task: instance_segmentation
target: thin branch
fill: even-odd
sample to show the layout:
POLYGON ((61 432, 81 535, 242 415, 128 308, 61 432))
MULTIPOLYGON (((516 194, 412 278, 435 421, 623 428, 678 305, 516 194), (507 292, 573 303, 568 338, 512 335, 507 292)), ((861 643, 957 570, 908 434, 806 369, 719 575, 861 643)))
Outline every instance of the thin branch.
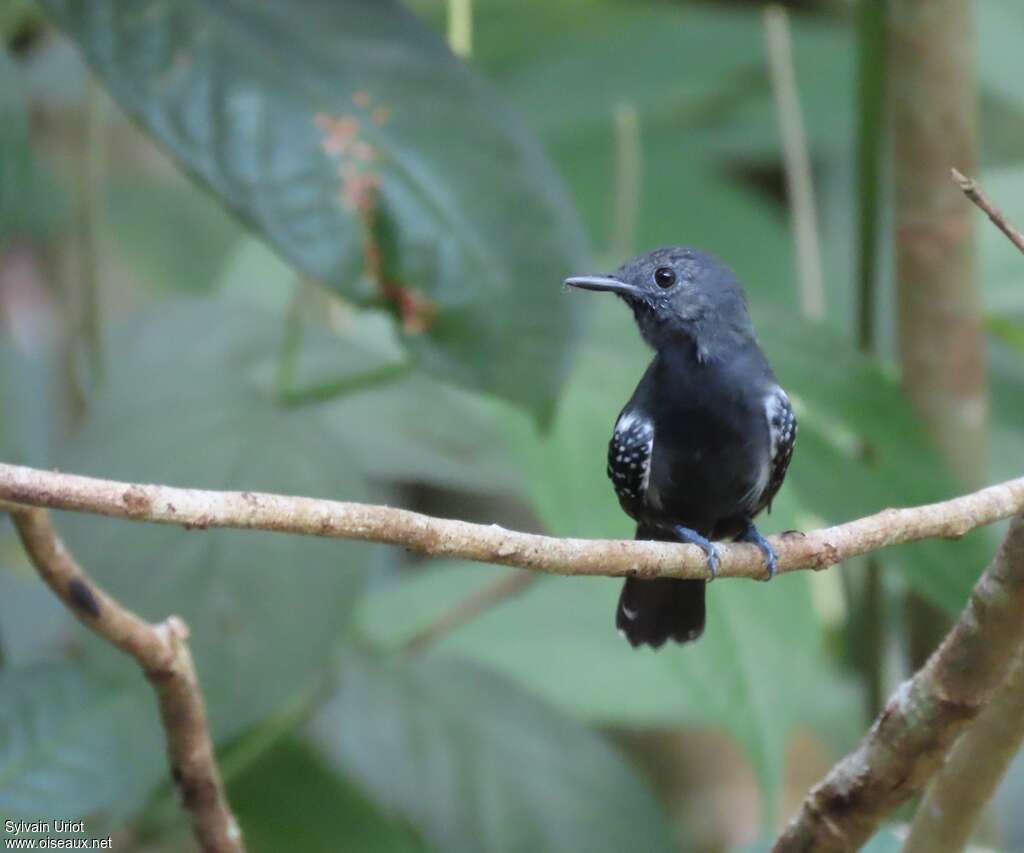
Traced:
POLYGON ((136 660, 156 692, 167 743, 171 774, 185 809, 190 813, 194 835, 202 849, 211 853, 238 853, 245 850, 241 832, 224 794, 207 726, 204 704, 187 642, 188 628, 180 618, 173 616, 155 626, 141 619, 99 588, 77 563, 53 530, 46 510, 18 506, 10 512, 21 541, 40 576, 82 624, 136 660))
POLYGON ((472 53, 473 24, 472 19, 472 0, 448 0, 448 41, 449 47, 454 54, 461 58, 469 58, 472 53))
POLYGON ((787 13, 783 6, 769 5, 764 9, 764 29, 769 68, 782 140, 784 167, 793 226, 802 314, 813 320, 823 319, 825 309, 825 298, 812 169, 797 87, 787 13))
POLYGON ((1018 751, 1024 743, 1024 644, 1018 650, 1010 675, 993 696, 974 724, 957 740, 940 771, 936 775, 916 812, 910 834, 903 849, 905 853, 955 853, 965 849, 973 830, 1018 751))
POLYGON ((615 154, 613 223, 609 243, 613 257, 624 258, 634 253, 637 220, 640 207, 640 196, 643 180, 643 153, 638 111, 633 104, 626 102, 616 103, 613 111, 615 154))
POLYGON ((1024 234, 1011 222, 1006 217, 981 188, 976 181, 967 177, 954 168, 951 172, 953 180, 970 200, 985 213, 992 222, 1013 244, 1019 250, 1024 254, 1024 234))
POLYGON ((417 654, 504 601, 522 592, 539 577, 536 573, 514 571, 506 574, 480 589, 461 599, 434 621, 408 639, 403 645, 403 651, 407 654, 417 654))
MULTIPOLYGON (((210 491, 111 481, 0 463, 0 501, 195 528, 253 529, 393 544, 427 556, 459 558, 564 575, 708 578, 706 558, 697 546, 650 541, 565 539, 507 530, 501 527, 439 518, 393 507, 251 492, 210 491)), ((1024 476, 947 501, 912 508, 890 509, 844 524, 805 533, 792 533, 769 537, 778 554, 778 572, 825 568, 855 556, 898 544, 930 538, 958 538, 975 528, 1007 518, 1024 510, 1024 476)), ((744 543, 721 544, 718 577, 764 578, 763 555, 755 546, 744 543)))
POLYGON ((1016 515, 998 553, 975 586, 964 612, 931 658, 917 674, 898 688, 856 751, 845 757, 809 792, 798 813, 774 845, 774 853, 849 851, 860 849, 887 815, 920 790, 937 770, 955 738, 977 717, 1009 672, 1016 650, 1024 640, 1024 516, 1016 515))

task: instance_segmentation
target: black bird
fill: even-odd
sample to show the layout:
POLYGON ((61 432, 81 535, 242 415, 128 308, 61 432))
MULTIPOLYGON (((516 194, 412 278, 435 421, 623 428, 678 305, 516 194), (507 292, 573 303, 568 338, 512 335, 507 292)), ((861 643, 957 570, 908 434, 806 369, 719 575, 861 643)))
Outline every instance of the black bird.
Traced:
MULTIPOLYGON (((608 451, 608 472, 622 507, 637 523, 636 538, 696 544, 706 552, 711 576, 715 577, 719 555, 712 540, 731 538, 756 544, 764 554, 768 578, 774 577, 777 555, 755 526, 752 519, 769 505, 784 480, 798 428, 789 400, 758 346, 742 288, 731 271, 711 255, 691 248, 662 248, 628 261, 612 276, 583 276, 566 279, 566 286, 618 294, 633 311, 640 333, 656 354, 616 422, 608 451)), ((662 646, 668 638, 684 643, 699 638, 705 626, 705 580, 627 579, 620 597, 615 623, 632 645, 662 646)))

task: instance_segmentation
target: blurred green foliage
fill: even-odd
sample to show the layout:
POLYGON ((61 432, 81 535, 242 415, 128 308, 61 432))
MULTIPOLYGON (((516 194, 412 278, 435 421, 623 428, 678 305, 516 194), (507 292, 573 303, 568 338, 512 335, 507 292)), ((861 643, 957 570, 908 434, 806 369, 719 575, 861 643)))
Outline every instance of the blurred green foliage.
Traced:
MULTIPOLYGON (((66 39, 49 34, 0 58, 0 314, 7 322, 0 364, 0 458, 126 480, 400 503, 415 499, 439 513, 459 494, 489 520, 538 526, 558 536, 630 536, 603 471, 608 431, 649 358, 619 304, 561 292, 563 275, 615 266, 609 245, 695 244, 724 256, 747 285, 762 341, 798 408, 802 429, 790 479, 765 527, 775 530, 844 520, 882 507, 940 499, 958 491, 904 399, 892 369, 891 274, 883 248, 879 318, 882 359, 863 357, 854 346, 855 54, 849 3, 793 15, 794 59, 815 169, 827 283, 826 322, 800 320, 781 179, 779 141, 756 3, 476 0, 473 59, 460 64, 443 47, 444 4, 357 0, 246 4, 48 0, 40 4, 75 43, 118 103, 173 157, 179 172, 104 101, 87 97, 66 39), (72 226, 82 210, 94 210, 105 331, 103 377, 63 355, 60 336, 12 297, 11 258, 34 253, 42 311, 58 315, 80 285, 72 226), (635 234, 614 234, 617 163, 613 111, 624 104, 638 116, 641 167, 635 234), (99 108, 104 132, 83 152, 84 121, 99 108), (79 180, 87 157, 105 164, 99 186, 79 180), (85 386, 86 413, 75 417, 66 389, 85 386)), ((810 732, 830 757, 848 747, 864 725, 856 680, 842 663, 843 600, 836 576, 787 575, 769 586, 733 581, 712 586, 708 635, 695 647, 635 653, 612 630, 615 581, 544 578, 417 654, 404 643, 506 570, 454 563, 411 564, 385 548, 257 533, 198 532, 63 515, 57 523, 78 557, 118 598, 152 620, 176 611, 186 618, 230 789, 252 848, 395 850, 600 850, 688 848, 697 831, 670 818, 670 805, 598 727, 693 726, 727 731, 757 774, 763 828, 779 819, 793 734, 810 732)), ((160 839, 168 795, 154 708, 133 666, 71 625, 35 587, 6 528, 0 562, 0 815, 88 815, 115 828, 132 821, 160 839)), ((1024 265, 997 233, 983 228, 979 245, 992 348, 994 479, 1017 474, 1024 433, 1018 401, 1024 388, 1024 265)), ((1009 140, 1024 124, 1024 104, 1008 73, 1024 23, 1015 0, 977 4, 986 189, 1022 222, 1022 155, 1009 140)), ((906 585, 955 613, 995 541, 982 530, 957 543, 924 543, 879 554, 890 593, 906 585)), ((24 7, 28 27, 41 26, 37 8, 24 7)))

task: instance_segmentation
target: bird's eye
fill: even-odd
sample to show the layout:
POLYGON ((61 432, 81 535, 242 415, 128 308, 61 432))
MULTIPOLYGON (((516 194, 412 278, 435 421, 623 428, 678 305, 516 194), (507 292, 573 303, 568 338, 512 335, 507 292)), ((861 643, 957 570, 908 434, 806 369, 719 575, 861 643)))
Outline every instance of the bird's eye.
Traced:
POLYGON ((660 287, 664 289, 672 287, 677 282, 677 277, 675 271, 668 267, 660 267, 655 271, 654 276, 655 283, 660 287))

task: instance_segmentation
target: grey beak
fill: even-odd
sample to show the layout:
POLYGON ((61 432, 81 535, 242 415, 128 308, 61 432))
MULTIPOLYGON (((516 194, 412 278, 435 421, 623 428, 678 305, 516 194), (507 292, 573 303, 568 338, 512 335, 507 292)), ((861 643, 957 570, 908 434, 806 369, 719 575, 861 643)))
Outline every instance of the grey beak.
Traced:
POLYGON ((608 276, 576 276, 565 279, 564 284, 570 287, 594 291, 604 291, 616 293, 623 295, 637 295, 641 293, 640 289, 633 285, 608 276))

